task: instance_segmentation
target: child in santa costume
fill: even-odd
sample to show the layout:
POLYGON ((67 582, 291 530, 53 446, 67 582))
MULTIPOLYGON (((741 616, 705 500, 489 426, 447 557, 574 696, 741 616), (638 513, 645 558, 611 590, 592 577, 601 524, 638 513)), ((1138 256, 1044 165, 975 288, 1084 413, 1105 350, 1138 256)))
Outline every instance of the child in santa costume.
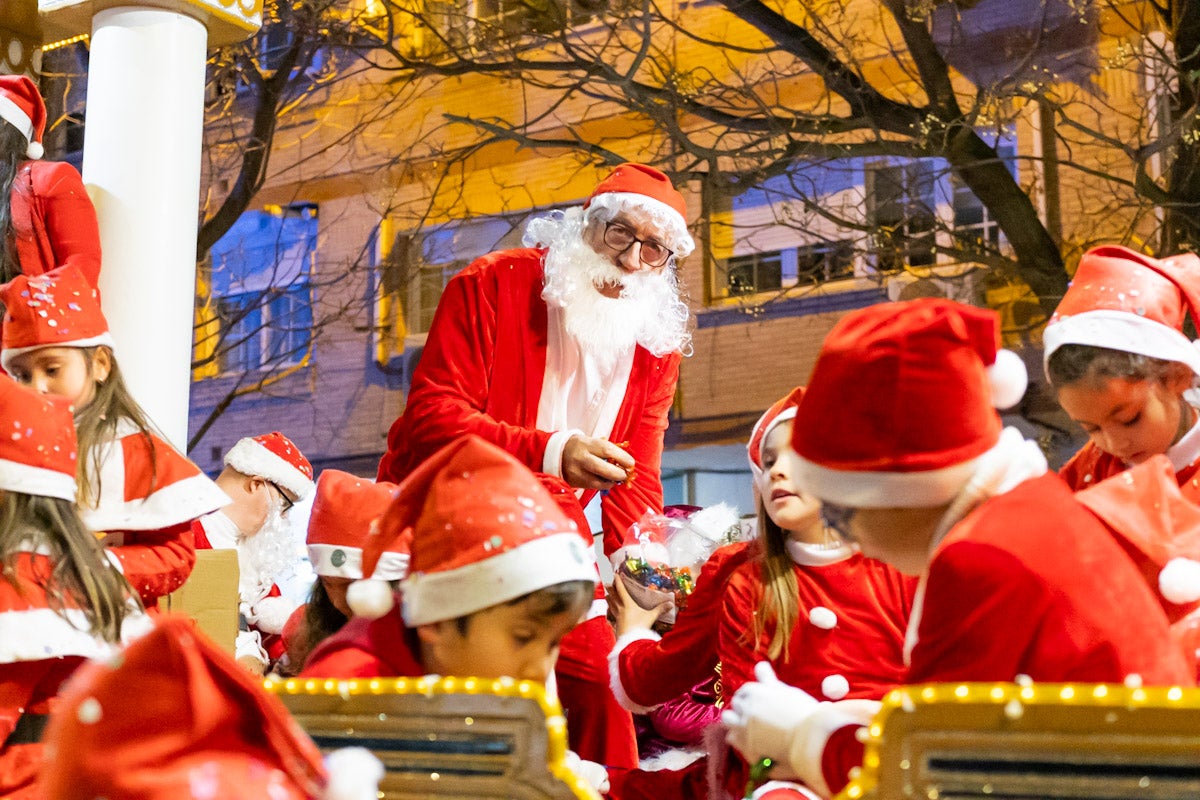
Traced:
POLYGON ((240 664, 261 675, 285 654, 282 630, 299 603, 283 596, 277 582, 289 574, 299 560, 287 514, 293 505, 307 497, 313 489, 313 468, 302 452, 279 431, 239 440, 225 455, 223 468, 215 483, 233 502, 196 520, 192 525, 196 549, 234 549, 238 552, 240 611, 244 624, 236 639, 235 654, 240 664))
POLYGON ((324 758, 281 703, 185 619, 167 616, 147 635, 128 647, 119 658, 90 662, 72 680, 46 731, 47 760, 42 773, 41 796, 49 800, 74 800, 103 797, 109 800, 177 800, 205 798, 228 800, 375 800, 385 770, 370 752, 360 748, 336 750, 324 758))
MULTIPOLYGON (((1121 682, 1128 679, 1156 685, 1193 685, 1193 671, 1171 638, 1166 617, 1143 577, 1104 527, 1047 468, 1040 450, 1011 429, 1003 431, 995 408, 1016 404, 1024 387, 1024 371, 1015 355, 998 350, 997 315, 941 299, 877 305, 847 314, 827 336, 796 418, 791 442, 799 486, 821 500, 826 524, 861 547, 862 552, 921 578, 905 642, 906 684, 933 681, 1011 681, 1022 675, 1049 682, 1121 682)), ((823 796, 841 789, 863 752, 855 733, 878 705, 869 701, 827 700, 776 680, 769 664, 758 664, 755 681, 742 686, 725 715, 730 743, 752 761, 768 756, 823 796)))
POLYGON ((33 788, 42 759, 42 729, 58 698, 60 685, 89 657, 113 655, 118 643, 150 628, 129 585, 108 561, 92 533, 84 526, 75 508, 76 437, 68 403, 58 398, 42 397, 0 375, 0 419, 6 430, 0 437, 0 796, 7 798, 41 797, 33 788))
POLYGON ((40 275, 65 264, 78 267, 91 286, 97 286, 101 264, 101 252, 96 214, 78 172, 68 163, 42 161, 43 150, 42 141, 46 124, 46 108, 36 85, 27 77, 19 75, 0 75, 0 188, 0 282, 11 280, 19 274, 40 275))
MULTIPOLYGON (((339 470, 325 469, 317 480, 306 540, 309 560, 317 577, 307 603, 296 609, 283 628, 287 659, 280 671, 284 674, 294 674, 300 670, 315 647, 343 627, 354 614, 346 599, 348 587, 355 581, 362 579, 363 550, 370 538, 379 531, 379 520, 395 497, 397 485, 386 482, 373 482, 339 470)), ((381 554, 371 578, 392 582, 398 581, 406 577, 409 559, 407 539, 403 537, 389 545, 381 554)))
POLYGON ((79 511, 86 525, 98 534, 148 610, 155 610, 159 598, 179 588, 189 575, 195 560, 191 523, 194 519, 229 503, 229 498, 190 461, 155 433, 151 423, 126 388, 113 349, 114 344, 96 294, 77 267, 66 266, 41 276, 20 276, 0 287, 0 300, 5 307, 0 363, 14 378, 41 393, 65 397, 73 406, 79 442, 77 471, 79 511))

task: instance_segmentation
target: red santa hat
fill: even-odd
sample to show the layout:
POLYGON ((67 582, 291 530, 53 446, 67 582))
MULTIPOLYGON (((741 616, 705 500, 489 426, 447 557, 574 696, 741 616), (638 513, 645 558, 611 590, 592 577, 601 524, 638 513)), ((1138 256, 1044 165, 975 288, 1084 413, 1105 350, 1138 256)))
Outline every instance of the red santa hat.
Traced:
POLYGON ((69 402, 62 398, 41 395, 18 384, 7 376, 0 375, 0 490, 74 501, 76 493, 77 442, 72 410, 69 402))
POLYGON ((282 433, 276 431, 263 435, 241 439, 225 454, 224 463, 245 475, 262 478, 275 484, 292 493, 297 501, 304 499, 314 488, 312 466, 299 449, 282 433))
POLYGON ((45 154, 42 143, 46 124, 46 108, 38 88, 31 79, 23 75, 0 75, 0 118, 12 125, 23 135, 27 142, 26 155, 31 159, 39 159, 45 154))
POLYGON ((881 304, 848 313, 827 335, 793 425, 792 447, 798 455, 797 478, 799 485, 823 501, 854 507, 933 507, 950 501, 973 474, 975 460, 998 443, 1002 425, 995 409, 1018 403, 1025 386, 1025 366, 1013 352, 998 350, 999 322, 996 313, 937 298, 881 304))
MULTIPOLYGON (((466 435, 440 450, 400 484, 396 497, 381 521, 379 535, 372 537, 363 552, 363 573, 372 574, 382 553, 398 537, 411 536, 410 573, 401 585, 403 621, 410 627, 464 616, 566 581, 595 581, 595 564, 577 528, 528 468, 499 448, 474 435, 466 435)), ((392 594, 384 581, 372 580, 352 583, 347 599, 356 615, 377 618, 390 610, 392 594)))
MULTIPOLYGON (((309 558, 316 575, 362 579, 362 550, 373 532, 377 532, 380 518, 396 495, 397 485, 389 482, 373 482, 339 470, 325 469, 318 478, 308 527, 307 544, 309 558)), ((407 540, 397 538, 381 553, 372 577, 386 581, 402 579, 407 574, 408 562, 407 540)))
POLYGON ((183 617, 168 617, 111 663, 92 661, 80 668, 69 683, 45 733, 47 763, 42 791, 49 800, 75 800, 82 797, 133 798, 144 800, 209 797, 231 800, 334 798, 341 800, 375 798, 383 767, 365 750, 339 753, 339 759, 352 758, 353 765, 323 766, 319 751, 277 699, 183 617))
POLYGON ((796 388, 770 406, 754 425, 747 446, 747 453, 753 478, 756 486, 763 472, 762 453, 762 445, 768 434, 778 425, 795 418, 797 410, 804 393, 804 386, 796 388))
POLYGON ((1200 257, 1190 252, 1159 260, 1121 246, 1105 245, 1088 251, 1082 258, 1070 286, 1044 331, 1044 361, 1047 365, 1051 356, 1062 345, 1084 345, 1107 348, 1185 364, 1200 376, 1200 352, 1182 332, 1186 314, 1190 313, 1194 322, 1200 322, 1200 257))
POLYGON ((76 266, 66 265, 40 275, 29 276, 22 274, 0 287, 0 301, 5 307, 0 356, 0 365, 11 372, 11 360, 22 354, 46 347, 73 347, 84 348, 105 345, 113 348, 114 342, 100 304, 99 295, 76 266))
POLYGON ((602 208, 614 213, 625 210, 636 210, 648 215, 662 230, 667 246, 675 250, 680 258, 694 251, 694 242, 687 229, 687 208, 683 196, 675 189, 666 175, 653 167, 636 163, 626 163, 618 166, 600 182, 584 204, 585 209, 602 208))

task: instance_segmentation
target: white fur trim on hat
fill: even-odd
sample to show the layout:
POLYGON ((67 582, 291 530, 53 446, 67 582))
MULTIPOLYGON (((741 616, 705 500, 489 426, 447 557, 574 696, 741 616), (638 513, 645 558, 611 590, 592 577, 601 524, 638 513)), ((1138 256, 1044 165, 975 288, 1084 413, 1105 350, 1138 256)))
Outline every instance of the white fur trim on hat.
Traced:
POLYGON ((1044 352, 1044 366, 1048 365, 1051 355, 1063 345, 1085 345, 1122 351, 1168 361, 1177 361, 1188 365, 1196 375, 1200 376, 1200 353, 1187 337, 1168 325, 1124 311, 1101 309, 1058 318, 1046 327, 1043 334, 1044 352))
POLYGON ((21 107, 8 96, 0 94, 0 118, 14 126, 25 138, 29 142, 33 142, 33 124, 31 119, 21 107))
POLYGON ((314 488, 314 482, 294 466, 251 437, 240 439, 224 458, 225 464, 247 476, 258 477, 277 484, 295 495, 297 501, 304 499, 314 488))
POLYGON ((596 567, 578 533, 560 533, 529 540, 518 546, 451 570, 410 574, 401 584, 403 620, 410 627, 461 617, 522 597, 535 591, 569 581, 596 582, 596 567))
POLYGON ((677 258, 684 258, 695 250, 695 243, 687 228, 686 220, 671 206, 650 196, 631 192, 605 192, 590 198, 587 210, 591 214, 597 207, 613 214, 624 209, 634 208, 648 212, 652 221, 662 226, 665 237, 670 241, 662 242, 673 250, 677 258))
POLYGON ((88 348, 100 346, 107 346, 115 350, 115 342, 110 332, 106 332, 97 336, 81 339, 56 342, 47 342, 27 347, 7 348, 0 352, 0 365, 8 372, 12 371, 12 360, 23 354, 50 347, 88 348))
POLYGON ((5 459, 0 459, 0 489, 32 495, 56 498, 71 501, 76 499, 76 482, 74 477, 58 471, 30 465, 5 459))
MULTIPOLYGON (((358 580, 362 578, 362 552, 360 548, 326 544, 309 544, 307 548, 310 562, 317 575, 328 577, 340 577, 358 580)), ((372 578, 385 581, 404 579, 407 574, 409 559, 408 554, 395 552, 383 552, 380 557, 372 578)))
POLYGON ((788 454, 794 459, 793 473, 797 484, 802 490, 822 500, 838 505, 861 508, 931 508, 950 502, 973 475, 978 458, 937 469, 912 472, 859 471, 828 468, 807 460, 793 452, 788 454))
POLYGON ((608 664, 611 689, 617 702, 624 708, 633 713, 644 714, 654 710, 660 704, 653 706, 643 706, 630 698, 621 678, 620 663, 620 656, 627 647, 637 641, 645 641, 656 642, 661 640, 661 636, 652 630, 639 628, 628 632, 619 637, 608 657, 608 664))

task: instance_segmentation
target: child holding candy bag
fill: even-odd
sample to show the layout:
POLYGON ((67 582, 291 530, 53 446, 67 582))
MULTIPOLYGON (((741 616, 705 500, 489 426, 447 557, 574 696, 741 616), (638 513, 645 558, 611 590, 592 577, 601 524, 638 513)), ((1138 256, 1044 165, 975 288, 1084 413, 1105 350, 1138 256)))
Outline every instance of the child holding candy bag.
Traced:
POLYGON ((113 349, 114 344, 96 292, 77 268, 68 265, 39 276, 20 276, 0 287, 0 300, 5 307, 0 363, 15 379, 40 393, 62 396, 72 403, 79 440, 78 502, 85 525, 104 537, 104 544, 149 611, 155 609, 159 598, 179 588, 189 575, 195 560, 191 522, 198 517, 229 504, 230 499, 190 461, 155 433, 151 423, 124 384, 113 349))

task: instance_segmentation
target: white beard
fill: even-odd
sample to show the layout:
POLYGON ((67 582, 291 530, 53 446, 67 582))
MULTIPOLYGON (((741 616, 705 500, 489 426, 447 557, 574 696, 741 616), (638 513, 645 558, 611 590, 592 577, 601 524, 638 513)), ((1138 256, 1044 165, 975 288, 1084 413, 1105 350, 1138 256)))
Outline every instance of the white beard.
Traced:
POLYGON ((690 340, 688 329, 689 311, 679 294, 673 270, 668 268, 656 273, 646 270, 628 274, 583 240, 583 209, 570 209, 560 218, 543 218, 530 223, 530 232, 546 245, 544 300, 563 309, 565 329, 585 351, 603 364, 611 364, 639 343, 657 357, 686 348, 690 340), (602 295, 596 286, 621 285, 620 297, 612 298, 602 295))
POLYGON ((272 586, 284 578, 296 559, 290 524, 281 516, 280 503, 274 500, 262 527, 255 534, 242 538, 238 546, 238 557, 240 573, 239 590, 242 600, 252 603, 262 598, 272 586))

